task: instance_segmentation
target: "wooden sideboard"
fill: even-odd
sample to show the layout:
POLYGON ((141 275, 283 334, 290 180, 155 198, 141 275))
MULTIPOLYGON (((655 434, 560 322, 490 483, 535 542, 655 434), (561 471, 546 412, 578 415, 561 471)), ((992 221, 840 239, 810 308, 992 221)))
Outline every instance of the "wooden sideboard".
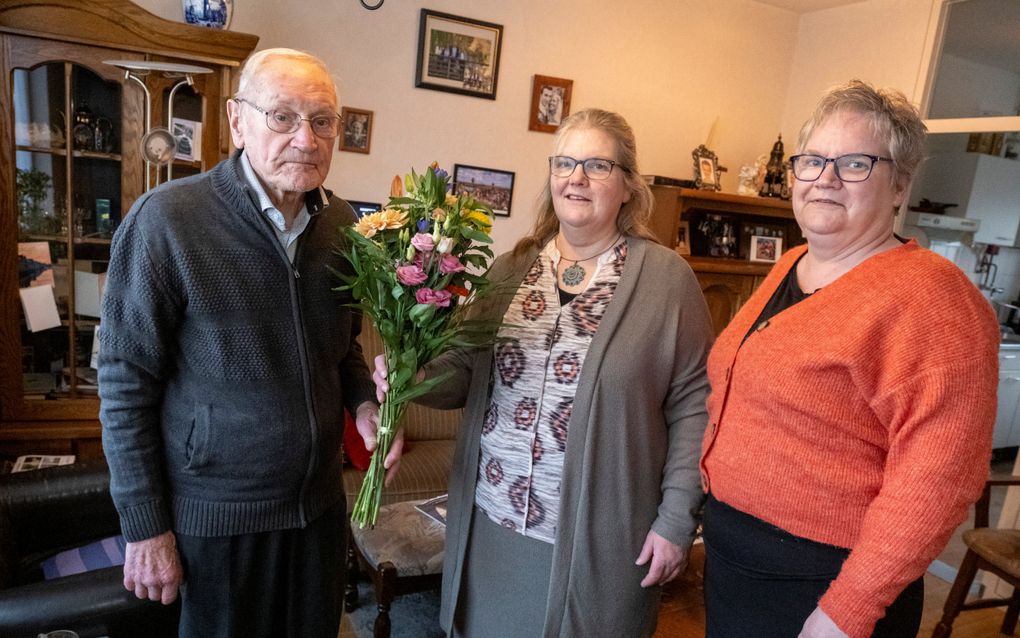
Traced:
POLYGON ((709 308, 716 334, 720 333, 758 286, 772 267, 771 263, 753 262, 746 258, 751 235, 761 229, 781 233, 784 250, 803 241, 789 201, 667 186, 651 186, 656 205, 650 225, 655 235, 664 245, 676 247, 681 222, 687 222, 690 234, 688 241, 694 254, 684 256, 696 274, 709 308), (737 241, 735 258, 709 256, 706 249, 707 243, 699 240, 698 226, 708 215, 717 216, 732 224, 737 241))

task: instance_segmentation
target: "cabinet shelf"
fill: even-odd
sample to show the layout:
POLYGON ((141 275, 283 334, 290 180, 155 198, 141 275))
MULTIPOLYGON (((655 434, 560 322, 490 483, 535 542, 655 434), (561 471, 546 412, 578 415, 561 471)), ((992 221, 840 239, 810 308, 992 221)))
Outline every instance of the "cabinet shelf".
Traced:
POLYGON ((75 150, 72 154, 74 158, 96 159, 112 161, 116 161, 118 162, 122 160, 121 154, 115 153, 107 153, 92 151, 87 151, 75 150))
POLYGON ((25 152, 46 154, 62 156, 66 156, 66 149, 63 147, 42 147, 23 145, 16 145, 16 151, 21 152, 25 152))

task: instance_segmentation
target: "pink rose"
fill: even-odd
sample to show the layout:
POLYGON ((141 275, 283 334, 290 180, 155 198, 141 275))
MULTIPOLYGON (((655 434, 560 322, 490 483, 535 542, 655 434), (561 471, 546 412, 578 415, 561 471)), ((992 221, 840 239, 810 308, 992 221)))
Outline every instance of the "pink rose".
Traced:
POLYGON ((451 254, 446 254, 441 257, 439 267, 440 273, 445 274, 460 272, 464 270, 464 266, 457 257, 451 254))
POLYGON ((451 302, 451 293, 445 290, 434 290, 427 288, 422 288, 417 290, 415 294, 417 302, 423 304, 429 304, 441 307, 449 307, 451 302))
POLYGON ((419 285, 425 282, 427 278, 426 274, 419 265, 407 265, 396 267, 397 280, 402 284, 409 286, 419 285))
POLYGON ((432 237, 430 234, 422 233, 416 233, 411 239, 411 244, 418 250, 424 252, 432 251, 434 247, 434 242, 432 237))

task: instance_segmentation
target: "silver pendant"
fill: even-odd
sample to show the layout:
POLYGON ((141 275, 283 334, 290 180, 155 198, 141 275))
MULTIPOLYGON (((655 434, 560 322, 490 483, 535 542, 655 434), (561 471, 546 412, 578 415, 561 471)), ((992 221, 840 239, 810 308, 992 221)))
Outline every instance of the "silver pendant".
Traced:
POLYGON ((561 275, 563 283, 568 286, 577 286, 583 281, 586 274, 585 269, 576 262, 564 270, 561 275))

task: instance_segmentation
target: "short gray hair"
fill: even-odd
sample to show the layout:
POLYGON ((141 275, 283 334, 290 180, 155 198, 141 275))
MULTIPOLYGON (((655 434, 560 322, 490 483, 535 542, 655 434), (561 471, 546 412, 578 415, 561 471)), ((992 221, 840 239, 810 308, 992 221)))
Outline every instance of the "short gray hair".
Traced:
POLYGON ((830 88, 818 103, 814 112, 801 129, 798 141, 798 152, 802 152, 815 129, 836 113, 848 111, 858 113, 869 119, 874 135, 888 144, 890 157, 894 165, 894 178, 910 181, 924 157, 927 129, 920 117, 917 109, 900 90, 888 88, 877 89, 864 81, 853 79, 846 83, 830 88))
POLYGON ((269 62, 280 59, 286 59, 308 64, 320 69, 328 80, 334 96, 338 99, 335 81, 326 64, 320 58, 307 52, 288 48, 271 48, 259 51, 251 55, 242 67, 239 78, 238 88, 235 95, 238 97, 249 98, 253 97, 252 93, 258 92, 261 88, 261 73, 264 66, 269 62))

